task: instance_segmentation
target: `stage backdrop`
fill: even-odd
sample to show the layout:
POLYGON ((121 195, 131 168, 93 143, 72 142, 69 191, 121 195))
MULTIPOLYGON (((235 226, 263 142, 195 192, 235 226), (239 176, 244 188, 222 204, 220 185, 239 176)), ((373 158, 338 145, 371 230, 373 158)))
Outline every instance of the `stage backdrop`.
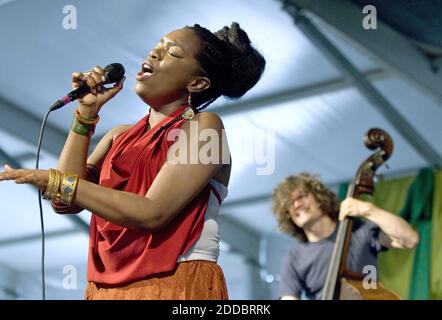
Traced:
MULTIPOLYGON (((404 250, 392 249, 380 254, 378 268, 380 275, 379 279, 386 287, 396 292, 404 299, 442 299, 442 251, 440 247, 442 239, 442 171, 435 171, 432 175, 434 186, 432 190, 431 208, 431 220, 425 221, 421 219, 412 225, 416 230, 420 229, 420 244, 415 250, 404 250), (415 254, 419 254, 419 258, 415 260, 415 254), (426 237, 430 237, 425 243, 426 237)), ((418 185, 415 177, 398 178, 377 183, 375 193, 372 200, 378 206, 396 214, 403 213, 410 187, 415 184, 414 192, 422 192, 423 186, 429 186, 426 180, 422 180, 422 174, 419 181, 427 184, 418 185)))

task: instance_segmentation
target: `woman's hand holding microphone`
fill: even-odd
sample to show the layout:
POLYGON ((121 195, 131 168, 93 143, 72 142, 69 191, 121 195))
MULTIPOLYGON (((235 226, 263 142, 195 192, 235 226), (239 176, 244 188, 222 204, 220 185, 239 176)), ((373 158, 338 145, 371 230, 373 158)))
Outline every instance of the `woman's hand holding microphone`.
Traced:
POLYGON ((98 65, 89 71, 81 73, 76 71, 72 75, 72 87, 74 90, 85 84, 91 89, 91 92, 78 99, 79 102, 78 111, 82 116, 89 118, 96 118, 102 106, 115 96, 118 92, 122 90, 124 81, 125 81, 126 77, 124 77, 111 88, 106 88, 101 84, 105 82, 105 77, 106 71, 98 65))

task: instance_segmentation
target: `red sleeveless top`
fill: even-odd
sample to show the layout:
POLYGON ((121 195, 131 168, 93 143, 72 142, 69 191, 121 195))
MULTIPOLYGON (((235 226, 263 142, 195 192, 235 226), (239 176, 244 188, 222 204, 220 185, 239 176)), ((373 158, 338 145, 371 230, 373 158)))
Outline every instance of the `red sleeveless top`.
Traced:
MULTIPOLYGON (((157 232, 146 232, 136 231, 111 223, 92 213, 90 228, 88 271, 87 275, 88 281, 111 285, 122 285, 144 279, 155 274, 171 271, 175 269, 179 257, 190 249, 200 236, 204 225, 204 215, 207 208, 210 194, 209 184, 168 224, 157 232)), ((182 106, 177 110, 150 130, 146 131, 148 125, 149 115, 140 120, 136 125, 116 138, 102 165, 99 184, 103 186, 144 196, 167 158, 167 151, 174 141, 167 141, 167 135, 170 130, 181 127, 186 120, 181 119, 165 130, 161 128, 182 113, 186 106, 182 106)))

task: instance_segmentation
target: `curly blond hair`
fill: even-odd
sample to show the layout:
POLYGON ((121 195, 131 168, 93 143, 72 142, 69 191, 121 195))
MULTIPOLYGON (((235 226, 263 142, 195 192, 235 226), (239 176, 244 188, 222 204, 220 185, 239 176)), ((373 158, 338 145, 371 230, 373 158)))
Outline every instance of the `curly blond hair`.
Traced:
POLYGON ((293 222, 289 213, 289 208, 292 203, 292 195, 293 191, 298 189, 307 193, 311 193, 318 203, 320 208, 323 213, 329 215, 333 221, 338 221, 339 201, 335 193, 326 188, 318 179, 317 175, 313 175, 303 172, 297 175, 292 175, 288 177, 283 181, 273 190, 272 197, 272 211, 277 220, 280 231, 290 236, 292 236, 303 242, 307 241, 304 231, 293 222))

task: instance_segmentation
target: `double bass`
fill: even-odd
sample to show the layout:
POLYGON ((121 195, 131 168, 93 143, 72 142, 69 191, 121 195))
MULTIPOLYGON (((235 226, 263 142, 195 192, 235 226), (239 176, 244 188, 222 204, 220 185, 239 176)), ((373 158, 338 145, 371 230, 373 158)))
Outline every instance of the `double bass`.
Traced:
MULTIPOLYGON (((321 300, 399 300, 399 296, 384 287, 378 282, 373 286, 364 285, 364 275, 362 274, 353 272, 347 269, 347 257, 351 239, 353 222, 353 218, 345 218, 339 225, 333 252, 330 263, 325 284, 321 296, 321 300)), ((391 156, 393 149, 393 142, 388 133, 378 128, 372 128, 366 134, 363 141, 368 149, 373 150, 378 149, 360 165, 354 178, 347 191, 347 197, 358 198, 363 195, 373 195, 374 191, 374 176, 377 169, 391 156)))

